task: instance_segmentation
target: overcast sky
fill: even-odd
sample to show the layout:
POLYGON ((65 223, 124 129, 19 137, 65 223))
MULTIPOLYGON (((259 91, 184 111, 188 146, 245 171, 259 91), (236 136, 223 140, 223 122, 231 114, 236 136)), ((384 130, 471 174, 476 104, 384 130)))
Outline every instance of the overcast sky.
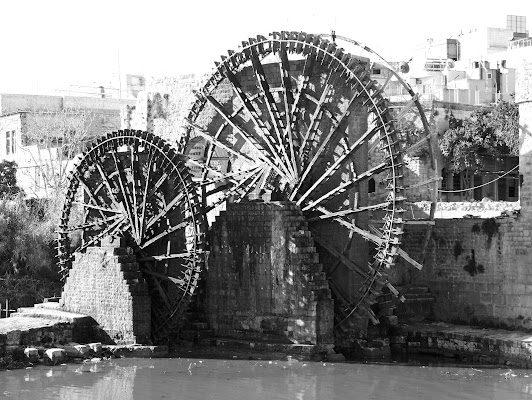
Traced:
POLYGON ((88 1, 62 1, 56 0, 16 1, 0 0, 0 93, 48 93, 74 85, 106 85, 121 72, 151 76, 175 76, 190 73, 206 73, 227 49, 236 49, 241 42, 249 37, 278 30, 291 30, 318 33, 328 33, 333 29, 340 35, 361 41, 390 61, 409 59, 415 47, 421 45, 429 38, 446 38, 475 27, 486 26, 506 28, 506 14, 527 16, 527 30, 532 30, 532 0, 483 1, 461 0, 432 1, 410 0, 399 1, 381 0, 372 1, 314 0, 193 0, 167 1, 155 0, 135 1, 96 0, 88 1))

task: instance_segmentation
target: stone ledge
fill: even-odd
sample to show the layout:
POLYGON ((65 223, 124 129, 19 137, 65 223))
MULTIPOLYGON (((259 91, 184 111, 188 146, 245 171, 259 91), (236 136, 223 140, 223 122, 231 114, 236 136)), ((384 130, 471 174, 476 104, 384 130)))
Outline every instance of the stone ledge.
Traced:
POLYGON ((169 351, 168 346, 162 345, 155 346, 141 345, 106 345, 108 346, 103 346, 104 350, 107 350, 115 356, 117 357, 132 358, 157 358, 166 357, 169 355, 169 351))
POLYGON ((44 304, 55 304, 53 303, 43 303, 43 306, 38 304, 33 307, 23 307, 18 309, 17 312, 11 315, 12 318, 19 318, 23 317, 28 318, 39 318, 56 321, 72 323, 91 322, 92 318, 86 315, 77 313, 69 312, 61 309, 57 306, 49 306, 44 304))
POLYGON ((309 356, 321 347, 317 345, 293 344, 263 342, 242 340, 226 338, 209 338, 200 340, 200 346, 222 347, 229 349, 237 349, 280 353, 287 354, 299 354, 309 356))
POLYGON ((399 335, 391 340, 396 346, 394 351, 402 351, 408 354, 417 353, 430 353, 445 356, 470 356, 475 360, 481 363, 512 365, 527 368, 532 368, 532 333, 520 331, 513 331, 498 329, 491 329, 444 323, 414 323, 416 324, 401 325, 399 335))

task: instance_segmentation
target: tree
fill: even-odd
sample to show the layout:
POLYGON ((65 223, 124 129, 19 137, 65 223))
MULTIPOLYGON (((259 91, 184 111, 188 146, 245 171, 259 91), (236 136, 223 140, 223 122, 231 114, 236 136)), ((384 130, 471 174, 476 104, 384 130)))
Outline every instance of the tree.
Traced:
POLYGON ((16 171, 17 166, 16 162, 4 160, 5 161, 0 162, 0 198, 2 198, 15 195, 21 192, 21 189, 17 186, 16 171))
POLYGON ((23 126, 22 142, 24 150, 37 172, 29 178, 35 180, 34 187, 42 189, 46 198, 55 198, 61 195, 67 184, 67 175, 71 162, 77 154, 85 150, 95 137, 94 126, 95 115, 92 111, 79 108, 63 108, 57 111, 35 110, 26 114, 23 126))
POLYGON ((467 170, 472 170, 476 172, 484 168, 486 158, 500 159, 504 156, 513 155, 518 155, 519 149, 519 118, 518 109, 515 104, 501 101, 494 109, 485 108, 474 111, 469 118, 462 120, 458 119, 451 115, 449 119, 449 128, 443 135, 439 142, 442 154, 451 165, 454 172, 459 172, 467 170))

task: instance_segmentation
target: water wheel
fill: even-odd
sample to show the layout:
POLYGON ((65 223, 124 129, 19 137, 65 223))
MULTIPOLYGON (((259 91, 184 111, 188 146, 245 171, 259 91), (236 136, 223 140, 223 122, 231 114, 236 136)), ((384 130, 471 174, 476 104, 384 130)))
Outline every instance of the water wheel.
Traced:
POLYGON ((198 206, 197 189, 185 164, 184 157, 176 152, 164 140, 146 132, 125 130, 111 133, 97 140, 92 147, 77 159, 69 176, 69 182, 59 227, 58 255, 62 276, 66 279, 75 253, 82 252, 90 246, 98 245, 101 239, 109 235, 123 236, 135 255, 150 289, 152 302, 152 331, 155 342, 163 338, 174 325, 197 286, 202 264, 201 235, 203 215, 198 206))
POLYGON ((320 255, 336 301, 336 325, 340 326, 355 316, 366 316, 378 323, 371 306, 384 287, 397 294, 387 277, 397 254, 402 252, 399 247, 402 232, 405 197, 402 151, 398 141, 394 118, 381 88, 370 76, 368 59, 346 53, 334 43, 315 35, 298 32, 273 32, 269 37, 259 36, 245 41, 237 51, 229 51, 200 90, 195 93, 197 98, 186 120, 179 148, 191 157, 189 164, 202 183, 204 212, 209 213, 229 199, 236 202, 266 193, 276 200, 291 200, 300 206, 319 246, 320 255))

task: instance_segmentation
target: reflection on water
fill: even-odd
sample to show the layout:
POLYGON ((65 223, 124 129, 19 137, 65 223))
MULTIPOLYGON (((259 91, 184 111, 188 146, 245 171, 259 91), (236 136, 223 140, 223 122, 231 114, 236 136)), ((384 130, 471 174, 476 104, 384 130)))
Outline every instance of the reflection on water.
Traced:
POLYGON ((189 400, 220 399, 294 399, 298 400, 327 399, 435 399, 498 399, 503 400, 532 398, 532 371, 491 368, 455 367, 451 366, 433 367, 398 365, 352 364, 338 364, 286 361, 183 359, 118 359, 96 363, 72 364, 53 367, 41 366, 29 369, 0 372, 0 398, 25 399, 107 399, 121 400, 138 399, 185 399, 189 400))

